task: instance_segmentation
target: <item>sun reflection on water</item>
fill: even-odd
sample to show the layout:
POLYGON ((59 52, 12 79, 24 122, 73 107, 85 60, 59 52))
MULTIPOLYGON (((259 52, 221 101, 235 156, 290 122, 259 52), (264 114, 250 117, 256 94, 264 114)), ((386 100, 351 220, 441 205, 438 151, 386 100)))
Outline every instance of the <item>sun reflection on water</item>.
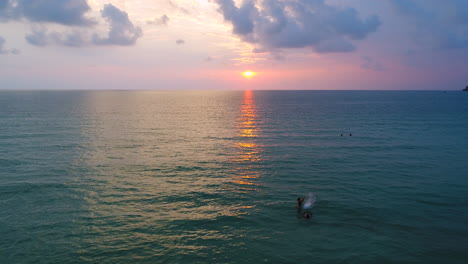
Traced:
POLYGON ((258 118, 253 92, 247 89, 244 94, 238 125, 239 134, 237 135, 242 139, 234 145, 238 149, 234 159, 235 165, 235 172, 233 176, 232 182, 239 185, 241 190, 246 191, 254 190, 258 183, 253 180, 259 178, 259 173, 256 169, 256 163, 262 160, 261 154, 262 146, 257 143, 258 133, 259 135, 258 118))
POLYGON ((81 233, 87 237, 80 242, 84 257, 93 255, 96 251, 111 254, 118 249, 139 249, 149 244, 154 245, 156 254, 167 254, 169 248, 173 252, 202 251, 206 248, 203 240, 223 240, 226 234, 223 221, 238 223, 238 218, 251 213, 256 206, 251 194, 259 188, 259 164, 262 160, 263 147, 257 142, 260 132, 257 111, 252 92, 247 91, 239 108, 239 97, 228 96, 224 93, 201 93, 131 92, 93 92, 87 94, 85 121, 82 132, 87 139, 81 158, 75 162, 81 176, 76 179, 76 185, 83 189, 83 215, 74 227, 74 233, 81 233))

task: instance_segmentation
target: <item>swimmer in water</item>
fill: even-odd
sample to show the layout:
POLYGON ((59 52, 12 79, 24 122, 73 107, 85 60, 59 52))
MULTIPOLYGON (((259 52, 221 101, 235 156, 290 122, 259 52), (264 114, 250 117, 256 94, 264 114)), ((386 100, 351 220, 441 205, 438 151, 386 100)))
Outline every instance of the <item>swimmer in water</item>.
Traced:
POLYGON ((298 207, 300 210, 302 207, 302 205, 305 199, 304 197, 302 198, 298 197, 297 199, 298 207))
POLYGON ((306 219, 308 219, 312 218, 312 213, 310 211, 306 211, 303 213, 303 217, 306 219))

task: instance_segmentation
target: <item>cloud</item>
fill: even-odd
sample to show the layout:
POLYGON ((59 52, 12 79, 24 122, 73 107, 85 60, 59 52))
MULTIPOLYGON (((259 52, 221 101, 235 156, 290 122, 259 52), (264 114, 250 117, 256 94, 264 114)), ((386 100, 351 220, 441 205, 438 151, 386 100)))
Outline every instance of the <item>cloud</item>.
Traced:
POLYGON ((32 45, 39 46, 60 45, 70 47, 78 47, 96 45, 112 45, 125 46, 134 45, 139 37, 143 36, 140 28, 133 25, 133 24, 129 19, 127 13, 110 4, 106 4, 101 13, 102 17, 106 19, 109 24, 109 30, 106 36, 101 36, 96 33, 89 35, 88 32, 76 29, 72 29, 64 32, 50 32, 44 27, 37 27, 33 28, 32 32, 25 37, 26 41, 32 45))
MULTIPOLYGON (((95 20, 86 17, 87 13, 91 10, 86 0, 0 0, 0 22, 6 22, 10 20, 20 20, 25 19, 31 22, 38 23, 31 33, 27 34, 25 38, 28 43, 38 46, 59 45, 74 47, 90 45, 116 45, 125 46, 134 45, 138 39, 142 36, 142 30, 130 21, 127 13, 110 4, 106 4, 101 12, 101 16, 108 22, 109 30, 106 36, 102 36, 96 33, 91 36, 86 29, 92 28, 97 24, 95 20), (45 28, 44 23, 53 23, 68 27, 64 32, 50 32, 45 28)), ((162 21, 167 23, 164 17, 162 21)))
POLYGON ((323 0, 298 0, 294 1, 284 0, 244 0, 238 8, 233 0, 214 0, 219 6, 219 10, 223 15, 225 20, 231 23, 233 27, 233 32, 246 42, 254 44, 256 48, 268 51, 274 51, 278 49, 300 48, 311 47, 318 53, 331 52, 349 52, 355 50, 352 40, 361 40, 377 30, 381 23, 379 18, 376 14, 362 20, 355 8, 340 8, 329 5, 323 0))
POLYGON ((32 22, 47 23, 55 23, 70 26, 90 26, 95 22, 85 16, 87 12, 91 10, 86 0, 2 0, 0 6, 0 21, 26 19, 32 22))
POLYGON ((60 32, 49 32, 44 28, 34 28, 32 32, 25 37, 27 42, 32 45, 38 46, 59 45, 71 47, 79 47, 89 45, 89 41, 80 31, 60 32))
POLYGON ((383 65, 379 62, 374 60, 373 58, 367 56, 363 56, 361 57, 362 61, 361 68, 366 69, 378 71, 383 71, 384 69, 383 65))
POLYGON ((0 0, 0 22, 6 22, 9 20, 14 18, 15 16, 15 12, 17 12, 13 10, 13 5, 11 0, 0 0))
POLYGON ((8 51, 4 49, 5 39, 2 37, 0 37, 0 54, 7 54, 8 52, 8 51))
POLYGON ((20 53, 21 52, 17 49, 5 49, 4 44, 5 46, 6 40, 2 37, 0 35, 0 55, 5 54, 14 54, 16 55, 20 53))
POLYGON ((178 11, 186 15, 189 15, 190 13, 191 12, 187 9, 183 7, 182 7, 175 3, 170 0, 167 1, 167 2, 172 9, 176 11, 178 11))
POLYGON ((437 49, 457 49, 468 48, 468 1, 464 0, 456 0, 446 1, 442 4, 436 0, 389 0, 395 11, 405 19, 412 31, 414 43, 419 46, 424 46, 437 49))
POLYGON ((107 20, 110 26, 110 29, 107 36, 103 38, 95 34, 93 37, 93 43, 97 45, 134 45, 138 38, 142 37, 142 32, 141 28, 137 27, 130 21, 127 13, 119 9, 111 4, 106 4, 103 9, 101 13, 103 17, 107 20))
POLYGON ((185 40, 181 39, 177 39, 179 40, 176 40, 176 44, 179 45, 185 44, 185 40))
POLYGON ((220 9, 223 14, 226 21, 230 21, 233 25, 233 33, 240 35, 245 35, 253 32, 254 26, 254 19, 257 14, 257 10, 255 6, 253 1, 244 1, 238 9, 235 4, 232 0, 217 0, 217 2, 220 6, 220 9))
POLYGON ((5 10, 9 5, 9 0, 2 0, 4 1, 0 1, 0 10, 5 10))
POLYGON ((56 38, 57 37, 53 36, 57 34, 48 34, 46 30, 44 29, 38 30, 40 29, 33 29, 33 32, 25 36, 26 41, 32 45, 39 46, 46 46, 51 44, 51 43, 56 41, 56 38))
POLYGON ((152 20, 147 21, 147 24, 152 25, 168 26, 167 25, 170 19, 167 15, 163 14, 160 18, 156 18, 152 20))

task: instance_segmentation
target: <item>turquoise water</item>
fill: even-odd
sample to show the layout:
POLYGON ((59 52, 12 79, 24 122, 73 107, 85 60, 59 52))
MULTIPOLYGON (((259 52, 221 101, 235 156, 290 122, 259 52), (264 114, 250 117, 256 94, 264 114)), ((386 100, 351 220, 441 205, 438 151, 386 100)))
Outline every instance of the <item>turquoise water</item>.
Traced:
POLYGON ((2 91, 0 95, 0 263, 467 263, 468 257, 468 93, 431 91, 177 91, 2 91), (312 191, 317 197, 311 220, 303 219, 295 208, 297 196, 305 196, 312 191))

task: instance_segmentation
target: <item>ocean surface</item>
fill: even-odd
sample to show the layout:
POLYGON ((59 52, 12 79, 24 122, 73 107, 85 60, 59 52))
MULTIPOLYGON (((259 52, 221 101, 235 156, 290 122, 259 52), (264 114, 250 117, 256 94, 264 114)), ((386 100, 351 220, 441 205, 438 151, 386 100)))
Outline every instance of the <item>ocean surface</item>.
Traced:
POLYGON ((0 263, 358 263, 468 263, 468 93, 433 91, 0 91, 0 263), (310 193, 316 197, 311 219, 305 219, 296 207, 296 199, 310 193))

